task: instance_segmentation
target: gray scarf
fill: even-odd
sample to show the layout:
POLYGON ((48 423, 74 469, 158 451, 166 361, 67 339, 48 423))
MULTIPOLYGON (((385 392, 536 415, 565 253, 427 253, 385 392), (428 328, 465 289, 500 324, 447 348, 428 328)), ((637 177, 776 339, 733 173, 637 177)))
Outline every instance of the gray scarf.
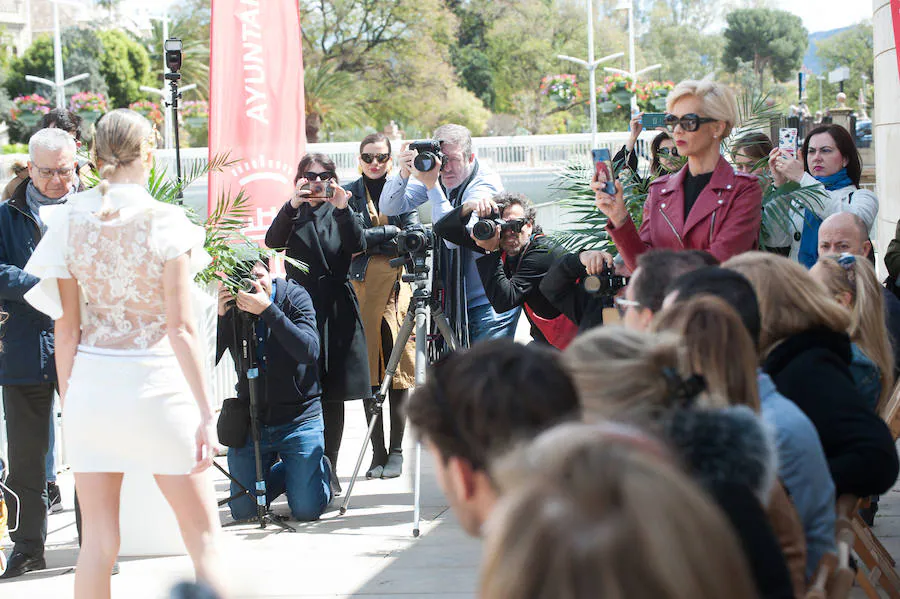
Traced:
POLYGON ((57 199, 53 199, 43 196, 30 179, 27 184, 25 195, 27 204, 39 226, 42 234, 46 232, 46 227, 40 217, 40 207, 43 206, 60 204, 65 203, 69 195, 76 191, 75 185, 72 185, 66 195, 57 199))

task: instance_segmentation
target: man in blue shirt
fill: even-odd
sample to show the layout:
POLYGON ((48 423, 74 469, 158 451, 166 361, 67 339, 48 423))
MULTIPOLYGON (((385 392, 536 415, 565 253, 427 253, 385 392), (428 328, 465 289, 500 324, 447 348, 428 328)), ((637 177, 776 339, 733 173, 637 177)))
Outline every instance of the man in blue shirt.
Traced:
MULTIPOLYGON (((285 492, 293 518, 303 521, 317 520, 331 500, 331 467, 324 453, 324 429, 320 396, 321 390, 318 374, 319 339, 314 308, 308 292, 296 282, 273 278, 261 260, 242 270, 253 281, 253 292, 240 291, 235 298, 224 286, 219 290, 217 349, 217 360, 221 358, 226 349, 230 350, 236 364, 240 364, 241 336, 240 320, 235 320, 237 310, 256 317, 253 328, 257 352, 257 365, 259 370, 257 403, 261 453, 265 474, 268 503, 285 492)), ((256 480, 255 459, 251 430, 243 447, 231 447, 228 452, 229 471, 246 489, 254 489, 256 480)), ((253 497, 245 494, 229 503, 234 520, 244 520, 256 517, 256 505, 253 497)), ((246 371, 238 371, 237 397, 249 403, 249 382, 246 371)), ((241 489, 232 482, 231 493, 236 494, 241 489)))
MULTIPOLYGON (((435 129, 433 139, 440 141, 443 156, 431 171, 418 171, 413 164, 418 152, 405 149, 398 155, 400 174, 387 180, 381 195, 379 206, 384 215, 395 216, 413 210, 431 200, 433 224, 464 203, 470 203, 479 216, 486 217, 496 210, 496 204, 490 199, 504 189, 499 176, 480 165, 473 152, 471 134, 464 126, 448 124, 435 129), (410 181, 410 174, 415 175, 415 180, 410 181)), ((450 305, 444 309, 464 346, 482 339, 514 336, 521 307, 499 314, 493 310, 487 297, 471 250, 445 241, 444 249, 437 249, 442 272, 435 272, 435 277, 442 277, 447 288, 450 305)))

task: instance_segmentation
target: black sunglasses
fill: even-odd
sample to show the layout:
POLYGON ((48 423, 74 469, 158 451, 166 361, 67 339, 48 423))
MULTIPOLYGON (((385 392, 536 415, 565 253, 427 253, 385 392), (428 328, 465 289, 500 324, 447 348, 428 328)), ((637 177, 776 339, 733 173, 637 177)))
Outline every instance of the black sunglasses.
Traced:
POLYGON ((674 132, 675 127, 680 124, 683 130, 687 132, 693 132, 697 130, 701 124, 713 122, 717 121, 717 119, 702 117, 692 112, 681 117, 671 114, 666 114, 664 118, 664 124, 669 132, 674 132))
POLYGON ((304 178, 308 181, 316 181, 314 180, 325 181, 332 180, 336 178, 336 173, 329 171, 323 172, 307 172, 303 174, 303 178, 304 178))
POLYGON ((373 161, 377 161, 379 163, 385 163, 389 161, 392 156, 388 153, 380 153, 376 154, 366 153, 361 153, 360 156, 361 160, 367 164, 371 164, 373 161))
POLYGON ((671 157, 676 158, 680 156, 677 148, 673 147, 674 148, 659 148, 657 151, 657 155, 665 157, 671 157))

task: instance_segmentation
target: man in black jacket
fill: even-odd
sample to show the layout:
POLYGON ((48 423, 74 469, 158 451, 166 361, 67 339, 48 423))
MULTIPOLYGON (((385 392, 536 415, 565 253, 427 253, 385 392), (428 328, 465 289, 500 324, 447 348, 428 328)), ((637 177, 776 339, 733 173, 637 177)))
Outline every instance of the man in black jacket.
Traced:
POLYGON ((540 290, 541 280, 562 252, 545 237, 536 221, 536 211, 532 203, 522 194, 502 192, 489 199, 468 201, 444 216, 434 227, 435 233, 450 242, 470 249, 483 255, 476 259, 476 266, 487 297, 494 311, 500 313, 523 307, 530 323, 532 338, 541 343, 556 345, 566 336, 565 330, 569 328, 574 337, 575 326, 553 306, 540 290), (494 235, 488 240, 478 240, 471 232, 471 225, 477 218, 495 218, 499 216, 507 225, 494 225, 494 235))
MULTIPOLYGON (((236 319, 234 306, 252 320, 258 366, 258 413, 263 466, 266 470, 267 502, 286 492, 292 516, 301 521, 317 520, 331 500, 331 467, 324 453, 324 428, 320 398, 321 390, 318 374, 319 339, 314 308, 308 292, 297 283, 279 278, 273 279, 264 262, 256 261, 248 271, 253 284, 253 292, 239 291, 236 298, 224 287, 220 288, 218 310, 217 361, 228 348, 239 365, 243 318, 236 319)), ((245 445, 228 451, 229 472, 245 487, 252 490, 255 485, 255 460, 251 437, 249 433, 245 445)), ((255 500, 246 494, 229 503, 235 521, 256 517, 255 500)), ((249 401, 249 382, 246 372, 239 371, 237 389, 238 399, 249 401)), ((232 484, 232 495, 240 490, 232 484)))

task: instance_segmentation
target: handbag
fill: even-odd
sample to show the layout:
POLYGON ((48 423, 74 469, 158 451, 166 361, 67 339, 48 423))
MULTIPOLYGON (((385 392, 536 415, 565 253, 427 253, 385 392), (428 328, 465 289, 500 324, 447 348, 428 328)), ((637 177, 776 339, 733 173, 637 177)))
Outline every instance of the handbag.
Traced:
POLYGON ((224 400, 217 422, 217 432, 220 443, 230 448, 243 448, 247 442, 250 424, 250 411, 249 400, 233 397, 224 400))

